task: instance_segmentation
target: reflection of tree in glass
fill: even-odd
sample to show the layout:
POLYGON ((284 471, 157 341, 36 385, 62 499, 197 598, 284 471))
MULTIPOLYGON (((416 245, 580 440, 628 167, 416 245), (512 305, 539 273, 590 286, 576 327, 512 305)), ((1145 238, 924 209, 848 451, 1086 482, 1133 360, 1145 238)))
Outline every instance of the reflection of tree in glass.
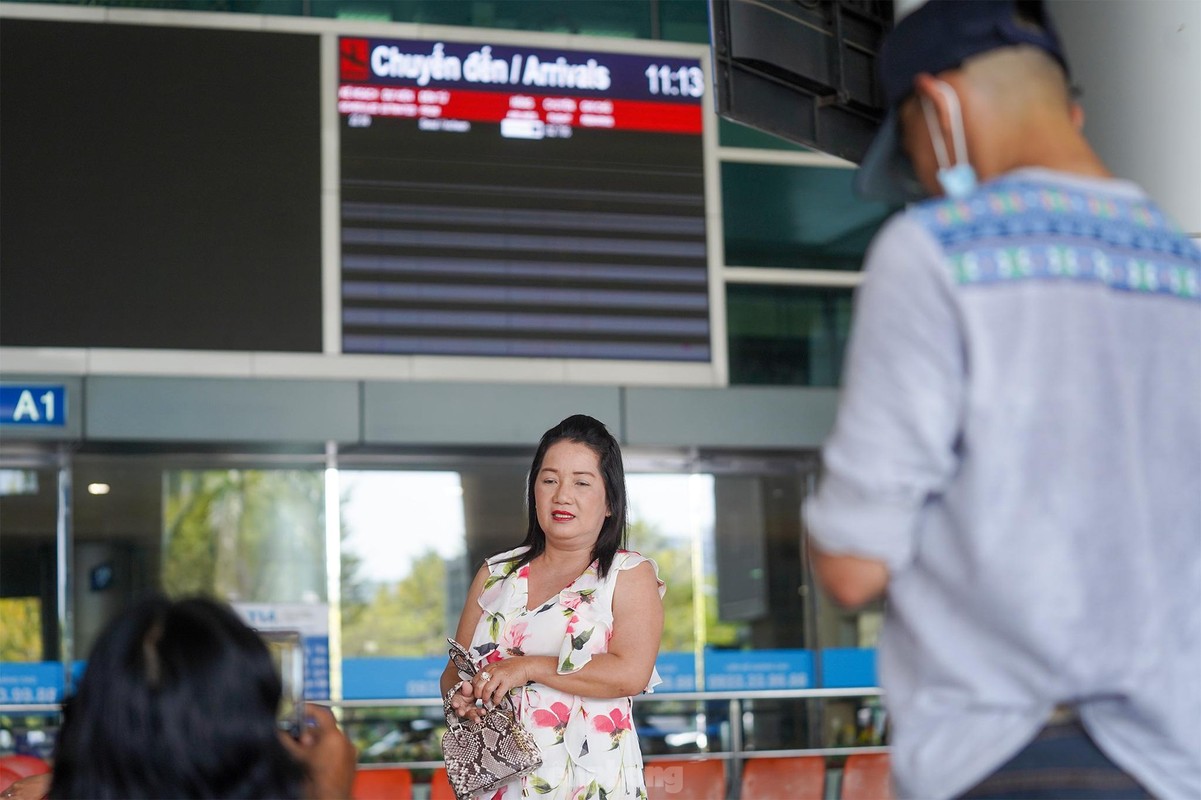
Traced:
MULTIPOLYGON (((445 637, 452 632, 446 630, 447 576, 446 562, 432 547, 412 561, 408 574, 399 581, 373 584, 353 578, 360 558, 344 549, 342 572, 343 580, 342 649, 345 658, 379 656, 439 656, 445 654, 445 637)), ((656 560, 668 588, 665 598, 665 623, 662 652, 691 651, 695 643, 691 549, 689 540, 669 538, 643 521, 635 521, 630 528, 631 547, 656 560)), ((740 626, 718 622, 713 576, 706 576, 706 643, 713 645, 731 645, 738 643, 740 626)))
POLYGON ((325 599, 324 478, 321 471, 277 470, 183 470, 165 472, 163 588, 170 594, 208 593, 232 601, 257 602, 320 602, 325 599))
MULTIPOLYGON (((630 547, 655 561, 659 565, 660 577, 668 585, 664 601, 665 616, 661 652, 691 652, 697 639, 694 621, 694 600, 691 540, 668 537, 646 522, 639 520, 631 523, 629 530, 630 547)), ((741 626, 720 622, 717 617, 716 577, 706 573, 703 594, 705 606, 705 642, 709 645, 733 645, 738 643, 741 626)))
POLYGON ((42 649, 41 612, 40 601, 36 597, 0 599, 0 662, 34 662, 43 660, 42 649))
POLYGON ((408 575, 397 582, 378 584, 359 612, 350 617, 343 613, 342 645, 344 657, 377 656, 423 656, 444 655, 446 651, 445 638, 451 632, 445 631, 447 582, 446 562, 435 549, 429 548, 413 560, 408 575))
MULTIPOLYGON (((340 533, 340 576, 341 618, 343 630, 360 622, 368 608, 369 602, 368 598, 369 586, 360 576, 361 556, 345 545, 350 532, 347 527, 345 512, 341 516, 342 523, 340 533)), ((344 510, 347 502, 345 495, 341 501, 344 510)), ((351 658, 354 654, 344 651, 344 655, 351 658)))

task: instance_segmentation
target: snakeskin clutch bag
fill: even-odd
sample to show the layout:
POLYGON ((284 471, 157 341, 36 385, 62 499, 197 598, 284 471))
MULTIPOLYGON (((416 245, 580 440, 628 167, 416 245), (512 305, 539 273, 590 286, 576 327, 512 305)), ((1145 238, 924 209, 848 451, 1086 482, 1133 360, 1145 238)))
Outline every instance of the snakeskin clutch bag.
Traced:
MULTIPOLYGON (((458 800, 468 800, 474 793, 495 788, 519 776, 525 775, 542 765, 542 757, 534 737, 517 719, 511 700, 507 696, 501 705, 492 706, 479 721, 465 721, 453 710, 450 701, 458 687, 451 688, 444 698, 444 711, 448 727, 441 740, 443 754, 449 780, 458 800)), ((448 639, 451 659, 463 680, 470 680, 477 671, 466 649, 453 639, 448 639)))

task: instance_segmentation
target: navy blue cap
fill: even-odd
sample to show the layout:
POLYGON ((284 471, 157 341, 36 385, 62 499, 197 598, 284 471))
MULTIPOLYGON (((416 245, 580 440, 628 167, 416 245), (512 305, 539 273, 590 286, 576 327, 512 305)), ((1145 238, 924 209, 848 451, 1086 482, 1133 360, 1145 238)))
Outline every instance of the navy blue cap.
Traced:
POLYGON ((1025 45, 1040 48, 1057 60, 1067 73, 1067 60, 1049 14, 1040 0, 930 0, 903 18, 885 39, 877 61, 880 83, 885 95, 888 111, 884 122, 864 157, 854 181, 856 192, 868 199, 899 203, 920 199, 927 194, 917 181, 909 160, 901 149, 897 114, 899 106, 912 93, 915 76, 923 73, 936 74, 959 67, 969 58, 998 48, 1025 45))

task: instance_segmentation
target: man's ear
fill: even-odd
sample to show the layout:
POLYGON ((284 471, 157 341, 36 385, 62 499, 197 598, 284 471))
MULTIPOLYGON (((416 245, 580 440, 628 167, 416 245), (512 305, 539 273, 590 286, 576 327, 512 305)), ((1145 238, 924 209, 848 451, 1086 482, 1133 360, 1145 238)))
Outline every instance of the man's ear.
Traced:
MULTIPOLYGON (((920 105, 929 102, 934 107, 943 137, 943 141, 947 143, 949 151, 952 140, 952 124, 949 103, 944 89, 940 88, 940 79, 926 73, 920 73, 914 77, 914 93, 920 105)), ((923 109, 923 119, 925 113, 923 109)))
POLYGON ((1070 119, 1077 132, 1082 133, 1085 122, 1085 111, 1080 103, 1073 101, 1070 106, 1070 119))
POLYGON ((913 91, 920 96, 925 96, 931 99, 936 99, 942 94, 935 86, 939 79, 928 73, 918 73, 913 80, 913 91))

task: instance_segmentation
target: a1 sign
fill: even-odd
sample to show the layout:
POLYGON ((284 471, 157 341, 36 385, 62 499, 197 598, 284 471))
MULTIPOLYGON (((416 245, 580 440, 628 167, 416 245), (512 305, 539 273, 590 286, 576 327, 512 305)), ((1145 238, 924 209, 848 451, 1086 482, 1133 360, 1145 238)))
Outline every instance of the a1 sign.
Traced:
POLYGON ((61 385, 24 385, 6 384, 0 386, 0 425, 39 426, 63 427, 66 423, 67 412, 66 401, 66 388, 61 385))

